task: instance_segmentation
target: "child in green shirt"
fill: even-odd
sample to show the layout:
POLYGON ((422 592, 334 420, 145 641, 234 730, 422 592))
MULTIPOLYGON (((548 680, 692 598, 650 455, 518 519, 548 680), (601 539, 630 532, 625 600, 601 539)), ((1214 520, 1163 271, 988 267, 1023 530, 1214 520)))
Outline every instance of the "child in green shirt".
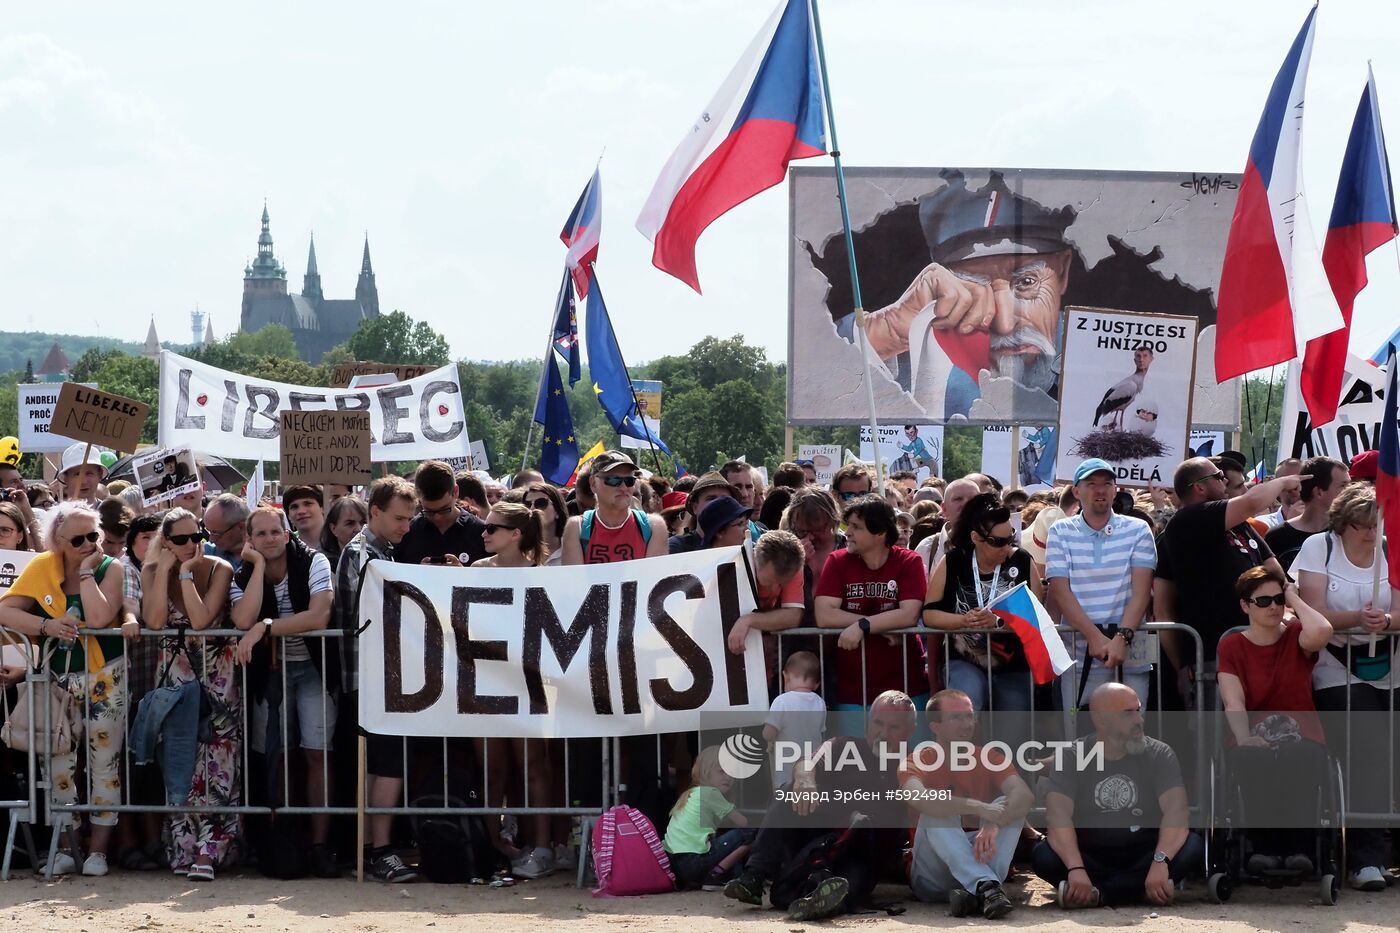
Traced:
POLYGON ((719 761, 720 746, 710 746, 701 751, 692 768, 692 784, 681 796, 672 810, 664 842, 680 887, 686 889, 719 890, 729 878, 733 869, 745 860, 756 832, 747 828, 747 820, 725 796, 732 790, 734 779, 721 768, 719 761), (716 835, 719 825, 726 822, 737 827, 716 835))

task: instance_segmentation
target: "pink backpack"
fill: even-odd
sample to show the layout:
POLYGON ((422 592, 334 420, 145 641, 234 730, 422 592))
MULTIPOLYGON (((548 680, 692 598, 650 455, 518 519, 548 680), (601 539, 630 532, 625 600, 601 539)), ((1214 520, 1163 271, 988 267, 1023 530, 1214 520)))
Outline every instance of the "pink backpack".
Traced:
POLYGON ((592 856, 599 884, 593 891, 594 897, 617 897, 671 892, 675 887, 675 877, 670 868, 669 859, 652 823, 638 809, 620 804, 602 813, 596 823, 591 841, 592 856))

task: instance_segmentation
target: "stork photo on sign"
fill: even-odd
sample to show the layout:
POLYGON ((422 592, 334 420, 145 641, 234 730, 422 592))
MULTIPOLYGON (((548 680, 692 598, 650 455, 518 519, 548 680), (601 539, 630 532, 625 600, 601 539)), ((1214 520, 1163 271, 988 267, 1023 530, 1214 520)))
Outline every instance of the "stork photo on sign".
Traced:
POLYGON ((1066 316, 1055 475, 1058 480, 1071 480, 1074 466, 1087 458, 1102 458, 1114 466, 1119 485, 1133 487, 1170 483, 1175 464, 1189 456, 1190 411, 1196 354, 1197 318, 1184 316, 1156 315, 1102 309, 1069 308, 1066 316))

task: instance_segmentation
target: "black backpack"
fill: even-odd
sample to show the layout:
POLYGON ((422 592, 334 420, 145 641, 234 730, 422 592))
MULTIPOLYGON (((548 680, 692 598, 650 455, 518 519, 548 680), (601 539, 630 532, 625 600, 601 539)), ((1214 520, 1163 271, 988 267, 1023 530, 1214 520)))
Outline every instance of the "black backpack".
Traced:
MULTIPOLYGON (((437 814, 412 817, 413 834, 419 849, 419 869, 429 881, 442 884, 462 884, 477 879, 489 881, 496 872, 509 867, 508 861, 492 844, 483 818, 478 815, 458 815, 437 814)), ((470 803, 453 796, 444 797, 440 794, 416 798, 411 805, 416 808, 452 807, 459 808, 481 806, 473 793, 470 803)))

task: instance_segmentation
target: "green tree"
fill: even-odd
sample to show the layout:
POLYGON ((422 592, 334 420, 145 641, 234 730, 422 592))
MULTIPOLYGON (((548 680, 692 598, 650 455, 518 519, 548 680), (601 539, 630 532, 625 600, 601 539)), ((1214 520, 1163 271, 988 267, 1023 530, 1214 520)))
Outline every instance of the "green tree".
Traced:
POLYGON ((85 351, 71 367, 69 377, 71 381, 80 382, 93 382, 96 378, 97 374, 108 361, 114 358, 129 355, 118 349, 106 349, 98 347, 91 347, 85 351))
POLYGON ((97 371, 93 380, 104 391, 145 402, 151 406, 151 414, 143 429, 141 441, 154 444, 157 440, 159 397, 159 365, 157 361, 143 357, 118 352, 108 358, 97 371))
POLYGON ((1245 384, 1245 395, 1241 405, 1241 451, 1245 456, 1250 468, 1260 461, 1264 461, 1267 471, 1271 473, 1276 462, 1285 384, 1281 374, 1273 383, 1268 378, 1248 378, 1245 384))
POLYGON ((436 366, 446 365, 451 360, 447 340, 424 321, 416 322, 404 312, 396 310, 388 314, 362 320, 348 342, 348 348, 356 360, 405 365, 417 364, 436 366))
POLYGON ((26 366, 24 376, 24 382, 27 384, 33 384, 35 380, 35 375, 32 358, 26 361, 26 366))

